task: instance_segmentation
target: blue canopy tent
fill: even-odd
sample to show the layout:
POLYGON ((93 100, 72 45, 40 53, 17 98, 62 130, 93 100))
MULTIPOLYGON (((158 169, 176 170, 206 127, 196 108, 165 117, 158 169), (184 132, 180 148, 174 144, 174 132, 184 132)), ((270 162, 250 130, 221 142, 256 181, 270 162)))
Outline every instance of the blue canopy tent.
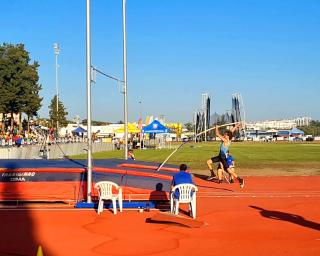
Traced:
POLYGON ((161 124, 158 120, 154 120, 152 123, 142 129, 143 134, 144 133, 151 134, 165 133, 169 133, 170 131, 170 129, 161 124))
POLYGON ((299 135, 303 136, 304 134, 305 133, 301 130, 297 128, 292 128, 294 129, 290 130, 290 135, 299 136, 299 135))
POLYGON ((278 132, 278 136, 286 138, 287 138, 289 141, 291 137, 292 140, 302 140, 302 136, 304 136, 304 132, 303 131, 298 129, 299 128, 293 128, 290 130, 286 130, 280 131, 278 132))
MULTIPOLYGON (((146 134, 150 134, 149 140, 151 138, 155 139, 155 134, 165 133, 169 133, 170 131, 170 129, 161 124, 158 120, 155 120, 147 126, 142 129, 142 133, 146 134)), ((155 144, 155 141, 154 142, 155 144)))
POLYGON ((84 133, 88 132, 83 128, 79 126, 80 127, 78 127, 72 131, 72 133, 77 135, 80 136, 84 135, 84 133))
POLYGON ((290 133, 290 131, 286 130, 282 130, 278 132, 278 136, 285 137, 289 137, 290 133))

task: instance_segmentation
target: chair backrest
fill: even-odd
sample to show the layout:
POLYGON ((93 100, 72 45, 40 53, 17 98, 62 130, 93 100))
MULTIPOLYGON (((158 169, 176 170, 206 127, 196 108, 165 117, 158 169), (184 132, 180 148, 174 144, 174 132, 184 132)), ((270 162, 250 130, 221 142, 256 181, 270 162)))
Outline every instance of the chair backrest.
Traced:
POLYGON ((99 197, 99 198, 104 199, 111 199, 113 195, 113 187, 116 187, 114 188, 119 189, 119 185, 116 184, 116 183, 109 181, 102 181, 95 184, 95 188, 98 189, 99 197))
POLYGON ((187 203, 191 202, 192 198, 196 191, 198 191, 197 187, 196 186, 192 184, 189 184, 185 183, 187 184, 181 184, 177 185, 172 188, 173 194, 177 189, 179 192, 179 202, 183 203, 187 203))

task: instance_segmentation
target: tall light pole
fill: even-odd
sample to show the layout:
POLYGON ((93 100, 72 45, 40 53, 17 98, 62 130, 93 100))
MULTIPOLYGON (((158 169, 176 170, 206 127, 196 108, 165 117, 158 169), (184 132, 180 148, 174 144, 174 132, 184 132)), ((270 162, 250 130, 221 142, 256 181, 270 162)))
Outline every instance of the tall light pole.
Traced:
POLYGON ((87 203, 91 203, 92 201, 91 195, 92 185, 92 143, 91 120, 91 43, 90 20, 90 0, 86 0, 86 77, 87 99, 87 148, 88 146, 87 153, 87 203))
POLYGON ((124 152, 126 161, 128 158, 128 112, 127 93, 127 57, 126 50, 127 52, 126 41, 126 0, 122 0, 122 8, 123 28, 123 73, 124 79, 123 77, 124 85, 124 121, 125 131, 124 135, 125 139, 124 144, 125 148, 124 152))
POLYGON ((58 44, 59 43, 54 43, 53 45, 55 57, 55 62, 56 78, 55 77, 56 83, 56 113, 57 111, 56 118, 57 116, 56 125, 57 133, 59 136, 59 123, 58 119, 59 115, 58 113, 59 109, 58 103, 59 105, 59 89, 58 72, 58 67, 59 69, 58 60, 58 56, 60 52, 60 48, 58 44))
POLYGON ((143 126, 142 128, 143 124, 142 117, 142 112, 141 103, 143 102, 139 101, 139 116, 140 114, 139 121, 139 129, 141 129, 140 134, 140 149, 142 149, 142 134, 143 136, 142 130, 143 126))

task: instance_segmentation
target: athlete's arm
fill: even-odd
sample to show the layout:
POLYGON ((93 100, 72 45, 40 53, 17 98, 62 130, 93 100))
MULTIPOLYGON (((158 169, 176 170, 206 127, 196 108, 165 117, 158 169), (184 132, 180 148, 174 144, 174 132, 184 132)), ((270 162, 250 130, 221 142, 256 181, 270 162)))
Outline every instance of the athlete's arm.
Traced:
POLYGON ((235 123, 237 124, 233 127, 232 127, 230 131, 233 133, 240 128, 241 124, 242 123, 235 123))
POLYGON ((216 136, 217 136, 224 142, 228 142, 227 139, 222 136, 218 128, 218 126, 216 126, 216 136))

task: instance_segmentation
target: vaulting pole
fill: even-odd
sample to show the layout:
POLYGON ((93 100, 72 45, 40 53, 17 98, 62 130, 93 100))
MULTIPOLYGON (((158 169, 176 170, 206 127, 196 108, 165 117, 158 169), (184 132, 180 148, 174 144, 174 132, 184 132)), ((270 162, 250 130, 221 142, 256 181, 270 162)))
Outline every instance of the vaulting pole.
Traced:
MULTIPOLYGON (((187 142, 184 142, 169 155, 162 163, 157 169, 158 172, 163 166, 171 157, 174 153, 175 153, 185 144, 189 142, 190 141, 185 141, 187 142)), ((237 123, 229 123, 227 124, 221 125, 212 127, 212 128, 206 130, 195 135, 195 137, 197 137, 202 134, 206 133, 218 127, 223 127, 230 126, 235 124, 237 123)))

